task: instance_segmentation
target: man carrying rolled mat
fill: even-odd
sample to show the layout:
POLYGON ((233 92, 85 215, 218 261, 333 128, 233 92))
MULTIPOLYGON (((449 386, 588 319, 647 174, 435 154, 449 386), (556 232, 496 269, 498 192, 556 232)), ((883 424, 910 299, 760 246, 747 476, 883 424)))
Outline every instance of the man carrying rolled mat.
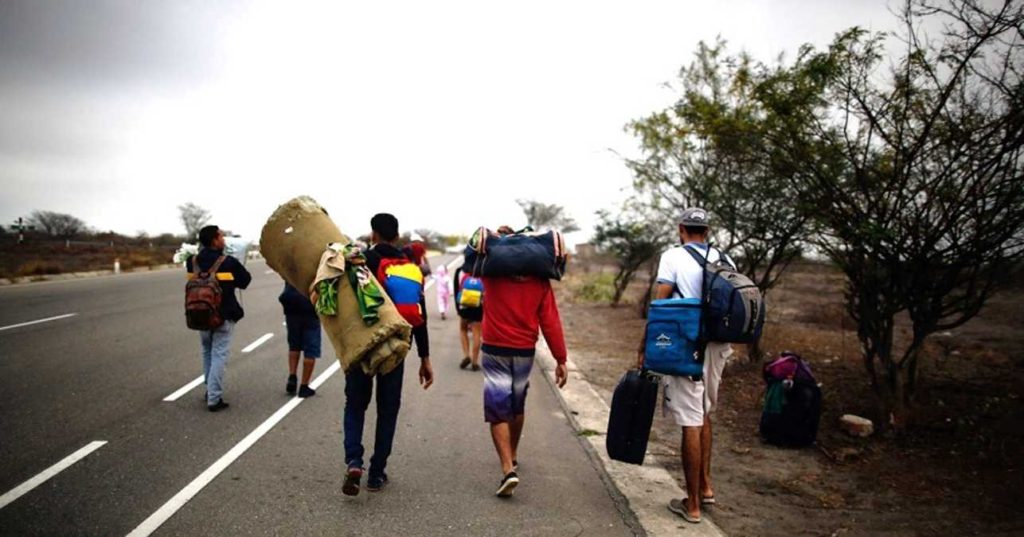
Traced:
MULTIPOLYGON (((361 479, 364 472, 364 448, 362 438, 365 415, 373 392, 374 376, 368 375, 356 366, 346 374, 344 421, 344 448, 347 467, 343 485, 343 493, 353 497, 359 493, 361 479)), ((392 448, 401 401, 404 367, 404 361, 389 373, 376 375, 377 418, 374 448, 375 452, 371 458, 366 488, 371 492, 381 491, 389 483, 385 470, 392 448)), ((397 218, 390 214, 380 212, 371 219, 371 247, 366 253, 367 267, 376 276, 383 259, 408 259, 395 244, 399 237, 399 227, 397 218)), ((413 328, 413 335, 420 359, 419 380, 425 390, 433 384, 433 374, 429 356, 429 341, 426 322, 413 328)), ((425 322, 426 316, 425 299, 421 292, 420 307, 425 322)))

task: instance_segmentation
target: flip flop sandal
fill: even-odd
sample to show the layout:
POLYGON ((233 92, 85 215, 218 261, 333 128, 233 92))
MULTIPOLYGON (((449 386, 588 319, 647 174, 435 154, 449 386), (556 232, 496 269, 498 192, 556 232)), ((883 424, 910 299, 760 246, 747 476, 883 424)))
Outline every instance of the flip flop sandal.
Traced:
POLYGON ((714 496, 709 496, 707 497, 703 497, 701 500, 701 504, 704 505, 714 505, 716 504, 716 500, 714 496))
POLYGON ((684 504, 684 500, 673 499, 669 501, 668 509, 678 515, 688 522, 696 524, 701 522, 701 517, 692 517, 688 512, 684 504))

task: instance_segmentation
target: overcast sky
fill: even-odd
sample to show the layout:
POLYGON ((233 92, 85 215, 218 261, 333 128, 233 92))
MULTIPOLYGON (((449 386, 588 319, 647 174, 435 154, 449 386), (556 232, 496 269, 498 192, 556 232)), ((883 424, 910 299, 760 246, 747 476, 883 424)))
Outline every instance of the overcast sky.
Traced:
POLYGON ((587 239, 597 209, 613 206, 623 198, 632 178, 615 153, 635 155, 636 142, 622 130, 626 123, 671 103, 675 96, 661 85, 691 60, 698 40, 728 39, 732 51, 744 49, 763 61, 808 42, 823 46, 840 30, 856 24, 879 31, 893 26, 887 3, 881 0, 670 2, 321 2, 0 0, 0 222, 6 224, 37 209, 73 213, 95 228, 126 233, 182 233, 177 206, 190 201, 210 209, 217 225, 256 237, 274 207, 296 195, 310 194, 327 208, 344 233, 365 233, 372 213, 394 212, 405 229, 426 227, 449 233, 468 233, 478 225, 524 224, 517 197, 564 205, 584 229, 575 240, 587 239))

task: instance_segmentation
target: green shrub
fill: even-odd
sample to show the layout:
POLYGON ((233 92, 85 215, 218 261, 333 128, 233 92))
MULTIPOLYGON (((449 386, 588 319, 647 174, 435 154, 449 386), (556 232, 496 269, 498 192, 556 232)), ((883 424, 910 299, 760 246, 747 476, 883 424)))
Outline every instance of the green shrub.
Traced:
POLYGON ((614 275, 609 273, 588 273, 581 276, 580 281, 574 289, 574 298, 582 302, 605 303, 610 303, 614 297, 614 275))

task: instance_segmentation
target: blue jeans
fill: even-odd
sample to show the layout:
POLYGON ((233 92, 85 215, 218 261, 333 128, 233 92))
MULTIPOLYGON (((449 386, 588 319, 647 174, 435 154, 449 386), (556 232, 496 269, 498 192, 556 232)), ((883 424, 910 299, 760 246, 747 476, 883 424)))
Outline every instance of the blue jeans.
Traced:
POLYGON ((213 405, 221 399, 223 392, 225 370, 229 354, 232 334, 235 323, 231 321, 225 321, 223 325, 213 331, 204 331, 200 332, 202 352, 204 378, 206 383, 208 405, 213 405))
MULTIPOLYGON (((401 400, 404 366, 404 360, 390 373, 376 375, 377 387, 377 412, 376 433, 374 447, 375 451, 370 461, 369 475, 374 476, 383 476, 388 458, 391 454, 401 400)), ((366 413, 372 394, 374 377, 366 374, 357 365, 352 371, 346 374, 344 420, 344 439, 345 459, 348 467, 363 467, 364 448, 362 444, 362 437, 366 413)))

